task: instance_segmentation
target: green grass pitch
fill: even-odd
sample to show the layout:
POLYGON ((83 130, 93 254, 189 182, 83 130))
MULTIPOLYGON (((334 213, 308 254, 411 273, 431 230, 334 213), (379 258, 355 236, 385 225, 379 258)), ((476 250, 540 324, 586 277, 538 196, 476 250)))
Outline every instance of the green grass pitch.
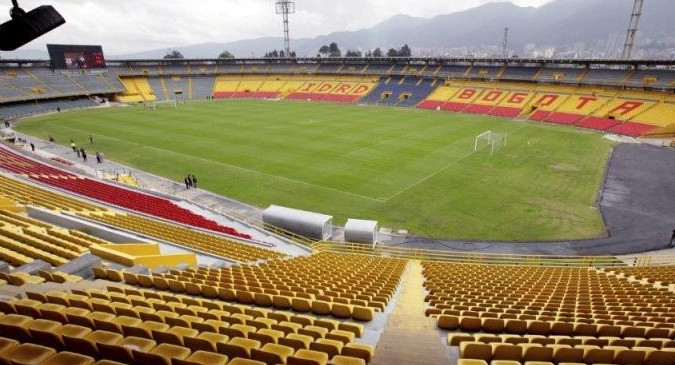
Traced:
POLYGON ((612 145, 598 134, 567 127, 511 121, 490 117, 388 107, 278 101, 233 100, 210 103, 196 102, 177 107, 162 106, 152 112, 144 107, 106 108, 47 115, 20 123, 18 130, 45 139, 52 134, 58 143, 67 144, 71 138, 81 143, 88 143, 88 134, 94 135, 96 150, 104 151, 106 158, 179 181, 189 172, 196 175, 202 188, 261 207, 276 204, 334 215, 336 223, 344 223, 348 217, 379 220, 381 226, 407 230, 416 235, 456 239, 528 241, 589 238, 605 234, 600 212, 593 206, 612 145), (508 144, 492 156, 485 150, 473 153, 475 136, 487 131, 508 133, 508 144))

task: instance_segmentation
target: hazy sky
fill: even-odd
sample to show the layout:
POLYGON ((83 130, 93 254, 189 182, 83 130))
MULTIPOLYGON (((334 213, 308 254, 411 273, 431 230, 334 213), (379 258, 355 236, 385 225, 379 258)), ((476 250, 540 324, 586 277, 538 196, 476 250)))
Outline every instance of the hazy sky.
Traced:
MULTIPOLYGON (((63 15, 67 23, 46 36, 31 43, 24 48, 43 50, 45 43, 102 44, 106 53, 114 55, 158 48, 210 42, 222 42, 266 36, 280 36, 282 32, 281 18, 274 13, 274 0, 44 0, 19 0, 20 5, 26 11, 43 4, 52 4, 63 15)), ((296 0, 297 13, 291 16, 291 37, 309 37, 342 30, 353 30, 371 26, 396 14, 430 17, 473 7, 496 0, 296 0)), ((8 21, 10 0, 0 0, 0 22, 8 21)), ((538 6, 552 0, 509 0, 521 6, 538 6)))

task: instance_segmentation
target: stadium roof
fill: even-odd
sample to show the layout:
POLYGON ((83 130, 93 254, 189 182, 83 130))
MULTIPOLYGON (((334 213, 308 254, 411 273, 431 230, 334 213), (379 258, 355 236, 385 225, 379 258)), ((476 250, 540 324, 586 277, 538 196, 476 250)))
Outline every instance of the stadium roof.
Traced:
MULTIPOLYGON (((212 58, 194 59, 108 59, 107 63, 199 63, 212 62, 224 64, 233 63, 258 63, 275 62, 284 63, 288 62, 295 63, 341 63, 348 62, 411 63, 448 64, 463 64, 472 63, 501 65, 506 64, 518 65, 547 64, 588 66, 595 65, 618 66, 675 66, 675 60, 629 60, 607 59, 552 59, 530 58, 444 58, 410 57, 355 58, 347 57, 333 58, 312 57, 308 58, 247 58, 225 59, 212 58)), ((0 64, 42 64, 49 63, 49 60, 33 59, 0 59, 0 64)))

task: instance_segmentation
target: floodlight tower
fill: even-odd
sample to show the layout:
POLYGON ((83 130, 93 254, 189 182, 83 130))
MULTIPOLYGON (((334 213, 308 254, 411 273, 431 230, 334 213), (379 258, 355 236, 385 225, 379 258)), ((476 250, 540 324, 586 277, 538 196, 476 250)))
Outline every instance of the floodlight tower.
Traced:
POLYGON ((508 35, 509 29, 510 28, 506 27, 504 29, 504 36, 502 46, 502 50, 503 58, 506 59, 508 58, 508 35))
POLYGON ((290 43, 289 30, 289 14, 295 14, 295 5, 294 1, 286 0, 277 0, 276 3, 276 14, 282 14, 283 19, 284 33, 284 39, 285 57, 291 57, 290 43))
POLYGON ((634 4, 628 29, 626 37, 622 54, 622 60, 629 60, 631 57, 632 50, 635 42, 636 34, 638 30, 639 21, 642 14, 642 9, 644 0, 634 0, 634 4))

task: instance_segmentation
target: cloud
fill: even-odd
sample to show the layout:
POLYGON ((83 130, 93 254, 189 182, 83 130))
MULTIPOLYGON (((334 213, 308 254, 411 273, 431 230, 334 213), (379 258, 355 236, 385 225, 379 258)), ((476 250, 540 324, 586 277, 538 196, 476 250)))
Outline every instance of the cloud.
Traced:
MULTIPOLYGON (((67 23, 46 36, 26 45, 30 49, 43 49, 46 43, 85 44, 102 44, 108 54, 121 54, 157 48, 178 46, 210 42, 223 42, 267 36, 279 36, 282 30, 281 17, 274 12, 274 0, 104 0, 19 0, 25 11, 44 4, 53 5, 66 19, 67 23)), ((427 17, 449 13, 484 4, 496 0, 468 0, 460 1, 438 0, 344 0, 340 1, 318 0, 296 0, 297 13, 291 16, 291 37, 311 37, 336 31, 366 28, 397 14, 427 17)), ((521 6, 539 6, 552 0, 511 0, 521 6)), ((0 14, 8 14, 10 0, 0 0, 0 14)))

